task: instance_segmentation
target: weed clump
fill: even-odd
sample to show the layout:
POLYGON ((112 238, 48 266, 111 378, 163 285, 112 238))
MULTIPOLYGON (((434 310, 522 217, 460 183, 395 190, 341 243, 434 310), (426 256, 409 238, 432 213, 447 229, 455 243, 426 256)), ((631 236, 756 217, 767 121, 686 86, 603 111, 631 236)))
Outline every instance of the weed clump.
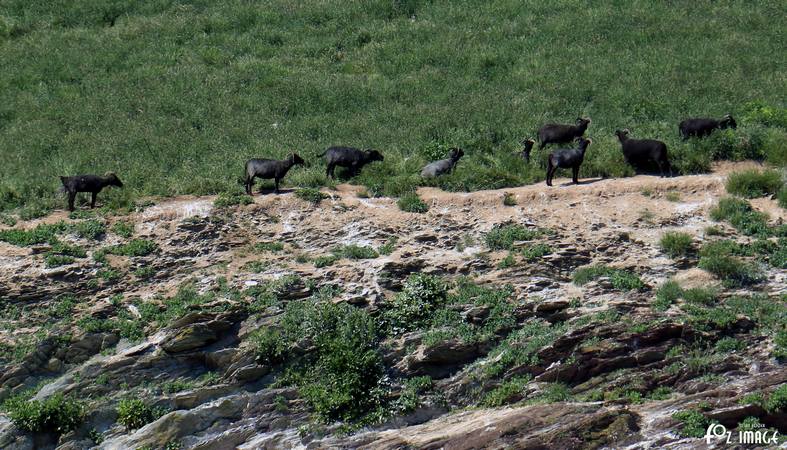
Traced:
POLYGON ((327 194, 322 193, 319 189, 311 188, 300 188, 295 190, 295 196, 303 200, 311 203, 315 205, 320 203, 324 199, 330 198, 327 194))
POLYGON ((31 432, 49 432, 60 434, 75 430, 82 422, 85 414, 84 405, 77 400, 58 393, 44 400, 26 400, 22 398, 10 398, 3 405, 13 423, 20 429, 31 432))
POLYGON ((688 255, 692 251, 693 245, 693 240, 692 236, 686 233, 678 232, 667 232, 661 237, 659 244, 661 248, 666 254, 672 258, 675 258, 688 255))
POLYGON ((119 401, 116 410, 118 417, 117 422, 131 430, 140 428, 156 419, 158 414, 156 410, 141 399, 137 398, 124 398, 119 401))
POLYGON ((487 234, 485 238, 487 246, 492 250, 513 250, 515 242, 531 240, 542 235, 545 231, 536 229, 530 229, 518 224, 504 224, 497 225, 487 234))
POLYGON ((731 194, 747 198, 756 198, 776 194, 782 188, 783 184, 781 175, 778 171, 774 170, 759 171, 754 169, 745 171, 732 173, 728 178, 726 185, 727 192, 731 194))
POLYGON ((240 192, 221 192, 217 197, 214 202, 214 206, 218 208, 226 208, 234 206, 246 205, 253 203, 253 199, 248 195, 244 193, 240 192))
POLYGON ((645 285, 636 273, 627 270, 614 268, 604 265, 594 265, 577 269, 572 276, 573 282, 577 285, 583 285, 589 282, 602 277, 609 277, 610 282, 615 289, 629 291, 627 290, 643 289, 645 285))
POLYGON ((408 192, 400 197, 397 203, 399 209, 406 212, 417 213, 426 213, 429 208, 427 204, 419 197, 417 193, 413 192, 408 192))

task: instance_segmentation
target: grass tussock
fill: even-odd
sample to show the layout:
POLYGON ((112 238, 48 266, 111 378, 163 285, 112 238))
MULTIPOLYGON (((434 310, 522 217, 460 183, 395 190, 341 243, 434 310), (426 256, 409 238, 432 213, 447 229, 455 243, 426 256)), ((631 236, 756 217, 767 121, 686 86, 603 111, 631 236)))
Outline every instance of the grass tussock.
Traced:
POLYGON ((754 198, 773 195, 780 191, 784 184, 781 174, 775 170, 769 170, 761 171, 753 169, 748 171, 737 172, 730 174, 726 184, 726 189, 728 193, 747 198, 754 198))

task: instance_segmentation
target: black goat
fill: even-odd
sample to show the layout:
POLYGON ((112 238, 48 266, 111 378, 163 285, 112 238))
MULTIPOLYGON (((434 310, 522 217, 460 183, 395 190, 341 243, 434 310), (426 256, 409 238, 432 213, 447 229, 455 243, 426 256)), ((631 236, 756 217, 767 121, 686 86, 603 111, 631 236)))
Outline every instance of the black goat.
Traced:
POLYGON ((356 175, 360 169, 370 162, 377 161, 383 161, 385 157, 376 150, 369 149, 365 150, 360 150, 356 148, 340 146, 329 147, 325 152, 317 156, 325 156, 327 164, 326 175, 333 179, 335 166, 345 167, 350 169, 352 175, 356 175))
POLYGON ((591 122, 591 118, 580 118, 576 118, 576 125, 558 124, 545 124, 538 130, 539 150, 544 148, 548 144, 554 143, 558 144, 571 142, 577 138, 583 136, 588 126, 591 122))
POLYGON ((649 161, 654 161, 658 166, 662 177, 666 176, 666 171, 669 171, 670 177, 672 176, 672 169, 668 157, 667 147, 665 143, 660 141, 647 139, 641 140, 630 139, 628 136, 629 130, 626 129, 622 130, 616 130, 615 134, 621 142, 622 150, 626 162, 636 168, 640 168, 647 165, 649 161))
POLYGON ((123 184, 119 178, 113 173, 108 173, 104 176, 90 175, 80 175, 67 177, 61 176, 60 178, 63 185, 62 190, 68 194, 68 205, 69 211, 74 211, 74 202, 77 194, 81 192, 87 192, 91 193, 91 203, 90 207, 94 209, 98 193, 108 186, 114 186, 122 188, 123 184))
POLYGON ((274 179, 275 192, 279 194, 279 182, 294 165, 304 165, 304 161, 297 153, 292 153, 289 157, 283 160, 263 159, 251 159, 246 162, 245 169, 245 185, 247 194, 252 195, 252 188, 255 177, 263 179, 274 179))
POLYGON ((425 178, 432 177, 436 177, 445 174, 450 173, 458 162, 459 160, 464 154, 463 150, 458 148, 450 148, 449 159, 438 160, 426 165, 422 170, 421 176, 425 178))
POLYGON ((719 120, 710 118, 693 118, 682 121, 679 125, 679 130, 683 140, 686 140, 693 136, 700 137, 709 136, 715 129, 737 128, 737 124, 733 117, 729 114, 727 114, 719 120))
POLYGON ((536 142, 532 139, 526 139, 520 142, 523 146, 523 149, 521 153, 521 157, 527 162, 529 163, 531 154, 532 148, 536 142))
POLYGON ((584 159, 585 153, 593 140, 580 137, 577 140, 579 145, 578 148, 568 149, 558 149, 548 155, 548 164, 546 182, 547 186, 552 186, 552 180, 558 168, 572 168, 572 180, 574 184, 578 184, 578 177, 579 169, 584 159))

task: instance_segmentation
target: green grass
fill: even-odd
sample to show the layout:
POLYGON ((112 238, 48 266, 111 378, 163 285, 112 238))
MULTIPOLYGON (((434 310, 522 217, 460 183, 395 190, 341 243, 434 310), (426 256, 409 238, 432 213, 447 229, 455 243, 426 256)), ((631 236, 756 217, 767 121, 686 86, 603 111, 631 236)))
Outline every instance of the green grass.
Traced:
POLYGON ((690 437, 699 438, 704 436, 707 428, 711 421, 700 412, 692 410, 683 410, 675 413, 671 416, 681 424, 679 434, 684 437, 690 437))
POLYGON ((494 226, 492 230, 486 234, 485 239, 487 246, 492 250, 513 250, 515 242, 531 240, 542 235, 545 231, 537 229, 530 229, 518 224, 500 224, 494 226))
POLYGON ((745 171, 733 173, 729 175, 726 185, 727 192, 731 194, 747 198, 755 198, 777 194, 784 184, 781 175, 777 170, 768 170, 762 171, 753 169, 745 171))
POLYGON ((579 268, 573 272, 572 279, 573 283, 580 286, 601 277, 609 277, 610 282, 615 289, 629 291, 627 290, 643 289, 645 285, 636 273, 623 269, 614 268, 604 265, 593 265, 579 268))
POLYGON ((768 236, 774 232, 767 224, 768 216, 764 213, 754 210, 748 201, 736 198, 729 197, 720 199, 718 204, 710 210, 710 218, 716 221, 726 221, 743 234, 751 236, 768 236))
POLYGON ((429 208, 427 204, 419 197, 417 193, 413 192, 408 192, 403 195, 398 199, 397 204, 400 210, 407 212, 416 213, 426 213, 429 208))
POLYGON ((157 413, 155 409, 149 405, 144 400, 137 398, 124 398, 119 401, 116 408, 117 416, 117 422, 124 426, 130 430, 138 429, 156 419, 157 413))
POLYGON ((111 226, 110 231, 119 236, 128 239, 133 235, 134 229, 134 224, 131 222, 121 221, 117 221, 111 226))
POLYGON ((653 303, 653 308, 659 311, 664 311, 668 309, 670 305, 674 304, 683 294, 683 290, 677 282, 673 280, 670 280, 660 285, 656 293, 656 297, 653 303))
POLYGON ((699 268, 706 270, 721 279, 724 285, 728 287, 739 287, 753 285, 763 280, 764 276, 761 269, 754 263, 742 260, 735 257, 717 254, 701 257, 698 264, 699 268))
POLYGON ((570 122, 580 114, 594 118, 589 133, 596 141, 583 166, 584 177, 630 175, 612 131, 629 126, 635 136, 665 139, 677 170, 687 173, 706 170, 713 157, 766 156, 775 163, 786 153, 781 68, 782 2, 768 0, 754 4, 736 2, 660 4, 639 0, 627 3, 625 18, 614 3, 588 5, 574 0, 548 2, 502 0, 461 2, 395 1, 293 3, 283 0, 255 4, 242 1, 187 3, 153 0, 125 3, 79 0, 70 3, 14 0, 0 5, 0 37, 8 66, 0 76, 0 210, 36 202, 39 213, 56 205, 57 175, 116 170, 127 187, 100 194, 101 203, 136 195, 212 194, 238 190, 244 160, 259 156, 280 158, 296 148, 312 165, 290 172, 284 182, 312 188, 328 184, 316 155, 330 144, 378 147, 385 155, 385 162, 370 164, 354 182, 365 184, 371 195, 402 193, 423 182, 416 174, 425 162, 451 145, 469 149, 455 173, 428 182, 453 191, 508 187, 543 179, 543 155, 535 152, 529 165, 512 152, 545 121, 570 122), (684 117, 729 112, 739 117, 739 129, 684 143, 678 138, 677 123, 684 117), (705 44, 687 49, 686 41, 705 44))
POLYGON ((116 255, 133 257, 140 256, 146 256, 157 251, 158 249, 158 244, 149 240, 141 239, 134 239, 126 243, 114 246, 104 249, 107 253, 116 255))
POLYGON ((337 247, 332 250, 332 253, 339 258, 344 258, 356 260, 361 259, 371 259, 376 258, 380 255, 377 251, 370 247, 366 246, 361 246, 354 244, 350 244, 337 247))
POLYGON ((329 198, 328 195, 321 192, 317 189, 313 188, 301 188, 295 190, 295 195, 302 200, 310 202, 315 205, 320 203, 324 199, 329 198))
POLYGON ((662 251, 672 258, 676 258, 690 254, 693 248, 693 239, 691 235, 687 233, 677 232, 667 232, 660 238, 659 245, 662 251))
POLYGON ((218 208, 226 208, 241 205, 247 205, 253 203, 253 198, 245 193, 239 192, 221 192, 214 201, 214 206, 218 208))

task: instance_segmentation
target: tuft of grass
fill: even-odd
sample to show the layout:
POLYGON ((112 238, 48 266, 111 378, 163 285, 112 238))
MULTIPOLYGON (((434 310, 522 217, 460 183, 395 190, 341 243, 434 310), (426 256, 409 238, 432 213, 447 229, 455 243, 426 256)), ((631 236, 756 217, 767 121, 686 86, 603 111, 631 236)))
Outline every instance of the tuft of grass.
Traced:
POLYGON ((644 289, 645 285, 636 273, 623 269, 618 269, 603 265, 593 265, 580 268, 575 271, 572 276, 572 281, 577 285, 583 285, 589 282, 602 277, 609 277, 612 285, 615 289, 624 290, 644 289))
POLYGON ((513 377, 486 394, 484 398, 481 402, 482 405, 488 407, 498 407, 521 399, 524 393, 524 389, 532 379, 532 375, 526 374, 527 375, 513 377))
POLYGON ((254 250, 260 252, 279 252, 284 249, 284 245, 279 242, 260 242, 253 245, 254 250))
POLYGON ((503 200, 503 204, 506 206, 516 206, 517 204, 516 196, 514 194, 510 193, 504 193, 503 200))
POLYGON ((327 194, 322 193, 319 189, 313 188, 297 188, 295 192, 296 197, 316 205, 318 204, 324 199, 330 198, 327 194))
POLYGON ((45 257, 45 263, 48 268, 52 268, 70 264, 76 261, 73 257, 65 255, 52 254, 45 257))
POLYGON ((499 262, 497 266, 498 269, 504 269, 512 267, 516 264, 516 260, 513 255, 514 254, 509 253, 506 257, 499 262))
POLYGON ((707 256, 702 256, 698 264, 699 268, 706 270, 721 279, 723 284, 727 287, 739 287, 753 285, 763 280, 764 276, 761 269, 754 263, 746 262, 734 257, 720 254, 712 254, 707 256))
POLYGON ((726 189, 728 193, 747 198, 756 198, 775 194, 781 189, 784 184, 780 173, 775 170, 769 170, 761 171, 754 169, 730 174, 726 183, 726 189))
POLYGON ((668 309, 670 305, 674 304, 683 294, 683 290, 677 282, 673 280, 669 280, 661 285, 656 292, 656 297, 653 303, 653 308, 659 311, 664 311, 668 309))
POLYGON ((690 234, 681 232, 666 232, 660 239, 659 244, 662 251, 672 258, 675 258, 688 255, 693 251, 693 239, 690 234))
POLYGON ((538 243, 524 247, 521 252, 524 258, 529 261, 533 261, 547 255, 551 254, 553 250, 549 245, 542 243, 538 243))
POLYGON ((57 234, 65 232, 68 227, 63 221, 53 224, 42 224, 30 230, 16 229, 0 230, 0 240, 16 246, 29 246, 46 243, 53 244, 57 242, 57 234))
POLYGON ((102 237, 106 231, 106 227, 103 221, 95 219, 86 220, 71 224, 70 228, 76 235, 82 238, 92 240, 96 240, 102 237))
POLYGON ((394 236, 390 236, 383 245, 378 248, 379 254, 384 255, 390 255, 394 251, 396 243, 398 242, 398 237, 394 236))
POLYGON ((406 212, 417 213, 426 213, 429 208, 427 204, 419 197, 417 193, 413 192, 408 192, 401 196, 397 202, 399 209, 406 212))
POLYGON ((675 191, 669 191, 665 196, 666 199, 671 202, 679 202, 681 198, 680 193, 675 191))
POLYGON ((332 265, 341 258, 335 255, 324 255, 314 258, 313 263, 316 268, 320 268, 332 265))

